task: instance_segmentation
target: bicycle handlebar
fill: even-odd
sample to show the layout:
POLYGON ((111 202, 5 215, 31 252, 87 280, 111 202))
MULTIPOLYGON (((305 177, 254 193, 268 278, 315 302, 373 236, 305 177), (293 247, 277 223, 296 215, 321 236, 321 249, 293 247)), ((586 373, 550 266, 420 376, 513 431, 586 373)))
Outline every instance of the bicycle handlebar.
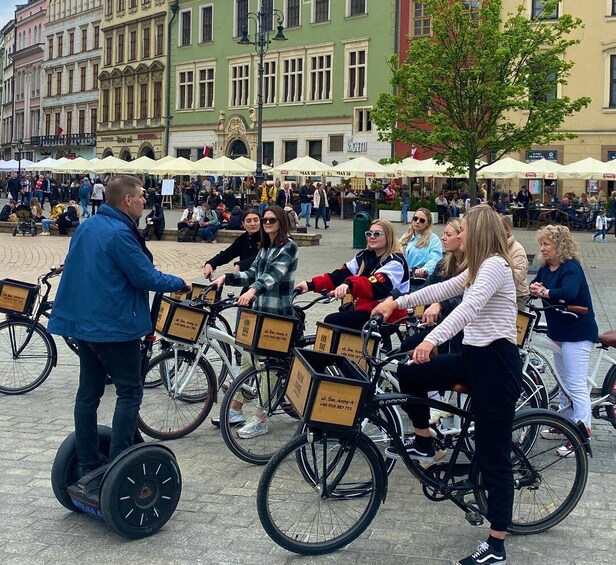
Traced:
POLYGON ((552 309, 556 310, 564 314, 567 314, 575 316, 584 315, 588 314, 590 308, 576 305, 567 305, 564 300, 559 300, 558 303, 545 305, 541 307, 537 306, 532 303, 533 297, 529 297, 527 300, 527 304, 531 311, 540 312, 552 309))

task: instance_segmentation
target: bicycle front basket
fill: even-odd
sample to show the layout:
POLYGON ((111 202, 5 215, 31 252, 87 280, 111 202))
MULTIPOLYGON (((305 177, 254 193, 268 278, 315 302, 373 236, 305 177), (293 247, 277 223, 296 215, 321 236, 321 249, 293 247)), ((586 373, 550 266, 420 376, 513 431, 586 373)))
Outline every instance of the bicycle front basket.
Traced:
POLYGON ((38 294, 38 285, 6 278, 0 281, 0 311, 6 313, 17 313, 27 315, 31 315, 35 301, 38 294))
POLYGON ((236 343, 244 349, 256 354, 274 357, 285 357, 291 352, 299 327, 299 320, 292 317, 276 315, 264 312, 249 309, 239 308, 236 323, 236 343))
MULTIPOLYGON (((332 353, 344 356, 357 363, 364 371, 368 371, 368 365, 366 360, 363 355, 363 337, 361 331, 325 323, 321 322, 317 322, 317 329, 314 347, 314 350, 325 353, 332 353)), ((379 339, 372 336, 368 342, 368 353, 373 356, 376 355, 379 339)))
POLYGON ((207 312, 201 309, 192 307, 189 304, 180 302, 169 297, 163 296, 161 302, 155 325, 156 332, 172 341, 178 341, 188 343, 194 343, 198 340, 206 320, 208 316, 207 312))

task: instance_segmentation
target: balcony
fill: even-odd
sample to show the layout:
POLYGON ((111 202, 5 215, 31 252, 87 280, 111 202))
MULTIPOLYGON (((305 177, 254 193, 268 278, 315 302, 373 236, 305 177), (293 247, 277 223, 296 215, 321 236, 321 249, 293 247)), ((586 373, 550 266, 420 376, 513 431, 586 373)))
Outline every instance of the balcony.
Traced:
POLYGON ((87 133, 89 134, 67 134, 52 136, 33 136, 31 139, 31 145, 41 147, 72 146, 96 146, 96 134, 87 133))

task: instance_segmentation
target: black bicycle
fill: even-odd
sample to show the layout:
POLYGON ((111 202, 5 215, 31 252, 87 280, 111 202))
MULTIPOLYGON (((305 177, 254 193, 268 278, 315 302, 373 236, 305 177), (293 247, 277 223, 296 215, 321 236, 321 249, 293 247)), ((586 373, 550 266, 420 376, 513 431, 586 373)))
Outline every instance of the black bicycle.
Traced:
MULTIPOLYGON (((392 358, 379 359, 370 356, 365 346, 364 353, 373 371, 371 377, 356 366, 364 382, 355 381, 358 386, 367 388, 366 401, 357 403, 357 412, 350 426, 319 424, 315 419, 327 420, 328 410, 338 414, 346 414, 349 399, 335 394, 323 395, 309 393, 302 418, 308 423, 308 431, 295 437, 275 454, 265 468, 258 486, 257 503, 259 518, 268 535, 281 547, 300 554, 320 554, 332 552, 352 542, 368 527, 387 495, 388 477, 383 457, 374 442, 362 432, 359 424, 367 419, 389 436, 390 443, 395 446, 410 473, 422 484, 425 496, 432 501, 449 500, 465 512, 466 519, 473 525, 481 525, 487 510, 487 496, 472 450, 472 413, 438 401, 396 393, 374 394, 381 370, 392 358), (462 428, 446 459, 425 467, 409 458, 394 425, 378 413, 382 408, 407 403, 422 404, 452 413, 461 418, 462 428)), ((524 534, 544 532, 565 519, 573 510, 583 494, 588 472, 589 439, 584 424, 576 425, 558 414, 544 409, 525 409, 516 413, 512 428, 512 455, 515 495, 510 533, 524 534), (551 428, 560 430, 562 443, 571 442, 570 457, 557 456, 555 442, 543 440, 540 431, 551 428)), ((331 372, 325 381, 334 382, 337 369, 331 367, 331 354, 312 373, 313 384, 318 381, 319 373, 331 372)), ((364 344, 379 331, 380 322, 373 318, 364 329, 364 344)), ((311 352, 305 356, 319 361, 319 353, 311 352)))

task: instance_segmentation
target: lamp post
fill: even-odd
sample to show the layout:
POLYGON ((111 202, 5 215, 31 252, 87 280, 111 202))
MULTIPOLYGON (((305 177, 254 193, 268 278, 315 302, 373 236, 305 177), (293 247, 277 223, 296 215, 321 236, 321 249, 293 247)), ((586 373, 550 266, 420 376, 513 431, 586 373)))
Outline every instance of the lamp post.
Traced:
POLYGON ((263 181, 263 141, 262 137, 263 121, 263 89, 264 67, 264 57, 272 40, 277 41, 283 41, 287 39, 283 33, 284 14, 278 9, 267 10, 262 7, 257 13, 251 12, 247 14, 246 26, 242 31, 242 36, 238 44, 243 45, 253 45, 258 58, 257 112, 257 163, 255 173, 255 181, 258 187, 263 181), (277 34, 270 40, 270 33, 274 25, 267 25, 273 21, 274 16, 277 21, 277 34), (248 24, 251 20, 255 26, 255 31, 251 38, 249 35, 248 24))
POLYGON ((18 178, 21 178, 21 167, 22 153, 24 145, 23 139, 19 139, 17 143, 18 157, 18 178))

